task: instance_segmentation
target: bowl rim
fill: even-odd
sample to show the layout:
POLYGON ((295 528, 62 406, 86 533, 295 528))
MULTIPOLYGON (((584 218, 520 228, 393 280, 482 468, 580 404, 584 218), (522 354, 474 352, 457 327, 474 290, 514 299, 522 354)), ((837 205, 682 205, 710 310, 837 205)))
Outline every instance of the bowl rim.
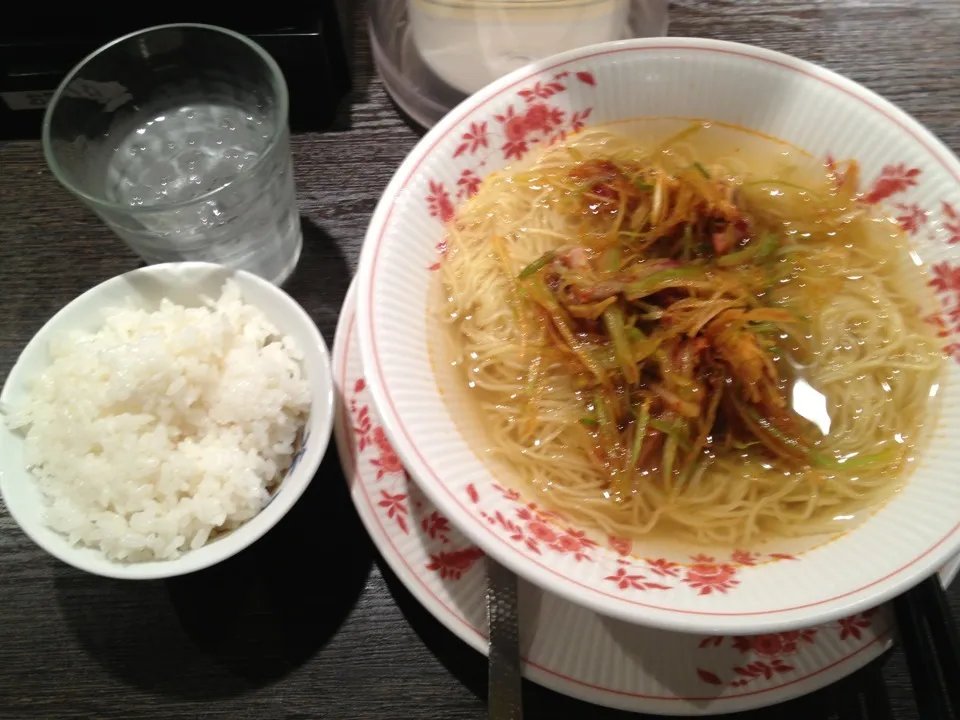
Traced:
POLYGON ((498 79, 462 102, 434 127, 419 142, 396 171, 378 203, 366 232, 358 274, 361 291, 358 295, 359 337, 366 378, 388 439, 426 494, 470 539, 500 563, 539 586, 604 615, 675 631, 720 634, 732 632, 760 633, 781 631, 822 624, 876 606, 914 585, 960 550, 960 516, 951 530, 907 564, 858 588, 801 605, 749 612, 726 612, 679 609, 614 595, 563 574, 559 569, 525 555, 520 548, 505 542, 471 514, 439 477, 422 477, 421 468, 428 468, 396 411, 382 375, 373 328, 373 281, 379 249, 400 196, 423 162, 452 130, 456 129, 478 109, 514 87, 567 64, 613 54, 650 50, 719 53, 737 56, 749 62, 763 62, 822 82, 885 116, 916 141, 960 186, 960 161, 950 149, 912 116, 876 93, 850 79, 814 63, 787 54, 747 44, 700 38, 666 38, 627 39, 575 49, 535 62, 498 79))
MULTIPOLYGON (((285 477, 280 489, 258 514, 224 536, 194 551, 190 550, 173 559, 126 563, 106 559, 97 549, 72 546, 66 543, 62 535, 33 521, 26 521, 20 505, 10 502, 8 484, 17 480, 2 469, 6 453, 0 453, 0 495, 10 515, 25 535, 48 554, 73 567, 92 574, 115 579, 146 580, 169 578, 187 574, 215 565, 246 549, 273 528, 295 504, 312 480, 324 456, 332 434, 334 415, 334 388, 330 353, 319 329, 304 309, 281 288, 250 272, 232 269, 213 263, 191 261, 164 263, 146 266, 114 276, 90 288, 59 309, 33 336, 21 351, 0 389, 0 407, 5 405, 13 387, 24 382, 35 369, 25 367, 25 358, 49 342, 56 326, 65 316, 85 304, 94 308, 97 296, 132 279, 175 273, 206 271, 222 273, 227 278, 239 277, 277 298, 283 308, 303 329, 319 355, 321 378, 310 378, 313 408, 306 428, 315 440, 303 453, 292 473, 285 477)), ((0 419, 0 445, 17 442, 17 436, 0 419)), ((33 478, 24 467, 15 470, 33 478)), ((309 348, 301 347, 301 352, 306 356, 309 348)))

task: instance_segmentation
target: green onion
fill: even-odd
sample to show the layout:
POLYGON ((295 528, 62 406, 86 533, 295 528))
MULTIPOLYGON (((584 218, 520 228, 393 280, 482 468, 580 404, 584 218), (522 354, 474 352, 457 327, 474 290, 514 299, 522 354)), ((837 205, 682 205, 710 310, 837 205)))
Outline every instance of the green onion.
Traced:
POLYGON ((621 246, 618 242, 605 250, 601 257, 600 264, 602 271, 613 273, 620 269, 622 258, 621 246))
POLYGON ((642 342, 647 340, 646 335, 639 329, 635 327, 631 326, 626 329, 628 339, 633 343, 637 343, 642 342))
POLYGON ((630 301, 647 296, 658 290, 671 285, 703 277, 703 269, 699 267, 685 267, 655 272, 640 280, 626 284, 624 294, 630 301))
POLYGON ((626 330, 623 309, 617 305, 611 305, 604 310, 603 315, 604 324, 613 345, 615 353, 628 384, 636 384, 639 380, 639 374, 636 364, 633 359, 633 354, 626 330))
POLYGON ((653 190, 655 186, 644 181, 642 177, 638 176, 638 177, 634 179, 633 184, 638 190, 645 191, 653 190))
POLYGON ((599 423, 597 419, 591 416, 587 416, 580 419, 579 422, 586 427, 593 428, 599 427, 599 423))
POLYGON ((812 464, 818 467, 837 470, 857 470, 869 468, 878 465, 887 465, 896 461, 900 454, 900 449, 896 446, 889 446, 873 454, 860 454, 842 461, 816 452, 811 456, 812 464))
POLYGON ((616 451, 619 445, 619 436, 615 422, 610 409, 605 398, 601 392, 597 392, 594 397, 594 407, 598 424, 598 430, 609 446, 608 451, 616 451))
POLYGON ((543 268, 553 260, 554 260, 557 254, 553 251, 549 251, 531 263, 522 270, 518 276, 519 279, 523 279, 533 275, 543 268))
POLYGON ((712 178, 710 174, 707 170, 698 160, 693 163, 693 167, 697 169, 704 178, 708 179, 712 178))
POLYGON ((758 333, 776 332, 779 328, 774 323, 768 322, 757 322, 755 323, 751 323, 746 326, 748 330, 758 333))
POLYGON ((682 256, 685 261, 687 261, 691 259, 693 255, 693 229, 692 225, 688 223, 685 227, 682 242, 682 256))
POLYGON ((663 433, 669 437, 675 438, 677 443, 680 448, 686 451, 692 450, 692 447, 687 440, 685 436, 686 424, 680 421, 676 421, 672 423, 667 422, 658 418, 649 419, 649 426, 663 433))
POLYGON ((675 430, 673 425, 658 418, 653 418, 649 420, 649 425, 655 429, 666 434, 673 432, 675 430))
POLYGON ((721 256, 716 260, 717 264, 722 267, 727 267, 741 265, 754 260, 764 260, 774 253, 777 249, 779 244, 776 235, 772 233, 766 233, 760 240, 756 240, 752 242, 745 248, 741 250, 721 256))
POLYGON ((631 468, 635 467, 639 457, 643 442, 646 436, 648 425, 650 421, 649 408, 650 404, 648 400, 641 408, 635 422, 636 431, 634 437, 633 445, 631 453, 630 466, 631 468))

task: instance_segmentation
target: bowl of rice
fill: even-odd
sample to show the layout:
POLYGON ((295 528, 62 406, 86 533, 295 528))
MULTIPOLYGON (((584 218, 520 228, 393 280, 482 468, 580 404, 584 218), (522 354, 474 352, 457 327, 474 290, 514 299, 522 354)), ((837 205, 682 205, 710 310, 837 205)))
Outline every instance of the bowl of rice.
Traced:
POLYGON ((334 401, 329 354, 321 334, 306 312, 282 290, 254 275, 204 262, 157 264, 112 278, 76 298, 46 323, 23 350, 0 392, 0 494, 14 520, 35 543, 62 561, 87 572, 121 579, 153 579, 186 574, 215 564, 248 547, 275 525, 299 499, 319 466, 331 434, 334 401))

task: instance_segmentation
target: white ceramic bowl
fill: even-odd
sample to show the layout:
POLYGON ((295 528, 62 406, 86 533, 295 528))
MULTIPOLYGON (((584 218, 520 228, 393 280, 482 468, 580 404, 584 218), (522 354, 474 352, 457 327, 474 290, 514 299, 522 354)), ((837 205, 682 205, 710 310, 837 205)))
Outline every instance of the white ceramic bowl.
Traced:
POLYGON ((278 329, 295 340, 304 356, 303 371, 312 388, 312 402, 299 458, 283 480, 269 503, 260 513, 236 529, 173 560, 125 563, 108 560, 96 549, 71 546, 64 536, 44 525, 44 501, 37 485, 23 464, 23 438, 0 422, 0 494, 14 520, 35 543, 62 561, 87 572, 122 579, 154 579, 180 575, 211 566, 246 548, 272 528, 294 505, 312 479, 326 451, 333 425, 333 386, 329 354, 321 334, 306 312, 285 292, 265 280, 244 271, 234 271, 212 263, 184 262, 149 266, 109 279, 73 300, 45 324, 24 349, 7 378, 0 396, 0 405, 13 408, 27 394, 27 381, 49 363, 48 349, 51 338, 65 330, 96 330, 101 324, 100 311, 132 301, 139 307, 155 309, 164 296, 184 305, 198 305, 200 296, 219 297, 223 284, 229 277, 237 283, 244 301, 259 308, 278 329))
POLYGON ((407 468, 442 512, 483 550, 529 580, 572 601, 628 621, 689 632, 751 634, 813 626, 872 607, 920 581, 960 549, 960 481, 960 370, 951 361, 945 383, 942 415, 929 447, 906 488, 862 526, 829 543, 781 551, 705 551, 672 558, 655 548, 629 545, 615 538, 583 537, 561 520, 553 523, 530 508, 526 498, 498 487, 488 469, 458 432, 435 381, 428 348, 428 294, 443 235, 443 223, 483 177, 581 125, 654 117, 702 118, 736 124, 788 141, 820 157, 858 158, 865 186, 908 226, 947 311, 957 307, 960 291, 960 162, 935 137, 902 111, 856 83, 807 62, 759 48, 709 40, 662 38, 599 45, 555 56, 508 75, 464 102, 422 139, 389 184, 369 227, 361 262, 358 325, 363 362, 371 391, 388 436, 407 468))

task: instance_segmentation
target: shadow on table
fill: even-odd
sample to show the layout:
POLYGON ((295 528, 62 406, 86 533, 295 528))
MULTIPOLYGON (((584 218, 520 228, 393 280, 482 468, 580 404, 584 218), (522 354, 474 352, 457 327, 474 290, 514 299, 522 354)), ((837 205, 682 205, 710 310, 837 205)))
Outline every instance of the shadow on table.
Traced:
POLYGON ((377 555, 377 563, 389 591, 405 618, 426 646, 454 677, 479 699, 485 701, 487 693, 487 658, 476 651, 447 629, 418 602, 402 583, 382 557, 377 555))
POLYGON ((341 626, 365 586, 372 562, 372 547, 349 498, 335 451, 331 449, 310 486, 285 518, 253 546, 217 566, 184 577, 155 582, 113 581, 85 574, 62 565, 57 567, 55 581, 59 604, 70 627, 88 654, 118 679, 140 688, 181 699, 206 700, 238 695, 281 679, 317 653, 341 626))
POLYGON ((336 326, 342 304, 352 279, 352 275, 348 262, 336 241, 321 225, 305 215, 300 215, 303 238, 303 247, 296 269, 283 285, 283 289, 299 303, 319 327, 331 351, 336 326))
MULTIPOLYGON (((757 710, 735 714, 739 718, 751 720, 894 720, 881 672, 884 658, 880 658, 853 675, 823 690, 788 702, 757 710)), ((378 564, 390 592, 404 616, 425 645, 453 676, 480 700, 485 702, 487 693, 487 658, 475 651, 448 630, 416 600, 382 559, 378 558, 378 564)), ((528 681, 524 681, 524 715, 531 718, 548 718, 563 716, 604 720, 625 720, 657 717, 607 709, 569 698, 528 681)))

